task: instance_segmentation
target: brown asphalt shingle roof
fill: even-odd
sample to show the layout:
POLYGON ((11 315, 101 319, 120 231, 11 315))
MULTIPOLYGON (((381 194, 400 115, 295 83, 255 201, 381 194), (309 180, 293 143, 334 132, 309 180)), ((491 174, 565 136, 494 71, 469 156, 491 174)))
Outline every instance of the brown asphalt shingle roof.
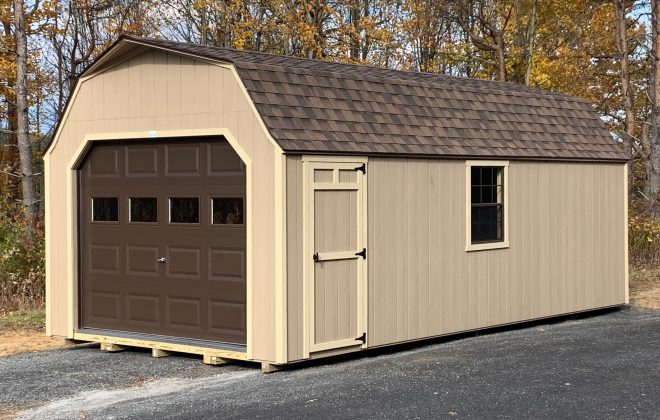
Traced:
POLYGON ((514 84, 328 62, 136 37, 124 37, 129 41, 186 53, 233 64, 272 137, 286 152, 381 155, 440 156, 456 157, 579 160, 625 160, 629 157, 615 142, 590 103, 586 100, 514 84))

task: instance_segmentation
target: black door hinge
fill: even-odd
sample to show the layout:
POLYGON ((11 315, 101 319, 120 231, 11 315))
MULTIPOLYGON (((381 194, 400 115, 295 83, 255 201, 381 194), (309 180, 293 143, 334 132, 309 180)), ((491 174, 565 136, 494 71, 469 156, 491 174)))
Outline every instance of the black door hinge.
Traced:
POLYGON ((364 163, 362 163, 362 165, 353 169, 356 171, 360 171, 364 174, 366 174, 366 164, 364 163))
POLYGON ((361 256, 364 259, 368 258, 367 257, 367 252, 366 248, 363 248, 363 250, 354 254, 357 256, 361 256))
POLYGON ((319 262, 319 256, 318 252, 315 252, 313 255, 313 259, 315 262, 319 262))
POLYGON ((360 341, 364 344, 366 344, 366 332, 363 333, 363 334, 355 339, 356 341, 360 341))

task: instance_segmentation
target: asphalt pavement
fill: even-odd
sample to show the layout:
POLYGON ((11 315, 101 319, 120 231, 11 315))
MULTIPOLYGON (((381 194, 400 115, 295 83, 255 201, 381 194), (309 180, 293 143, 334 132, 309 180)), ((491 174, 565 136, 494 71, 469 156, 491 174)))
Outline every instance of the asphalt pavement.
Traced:
POLYGON ((72 419, 265 418, 308 419, 331 418, 512 418, 516 419, 565 418, 660 419, 660 313, 624 309, 593 314, 585 317, 550 321, 439 340, 433 342, 323 361, 268 375, 262 374, 256 365, 205 366, 198 357, 179 355, 154 360, 148 351, 133 350, 109 354, 90 346, 0 358, 0 409, 27 419, 72 419))

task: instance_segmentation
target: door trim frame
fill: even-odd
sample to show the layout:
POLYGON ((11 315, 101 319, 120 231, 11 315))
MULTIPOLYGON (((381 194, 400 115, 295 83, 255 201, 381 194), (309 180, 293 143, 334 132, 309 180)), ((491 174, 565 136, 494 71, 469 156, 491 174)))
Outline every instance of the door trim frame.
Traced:
MULTIPOLYGON (((357 345, 354 340, 346 340, 326 345, 318 345, 312 350, 311 321, 313 308, 310 293, 310 278, 313 273, 314 262, 311 257, 314 251, 313 232, 310 228, 313 216, 313 201, 310 196, 313 180, 312 168, 323 166, 328 163, 328 167, 340 163, 364 164, 368 167, 368 157, 361 157, 302 155, 303 173, 303 199, 302 203, 303 211, 303 245, 302 249, 303 273, 303 358, 310 358, 310 353, 357 345)), ((361 263, 362 269, 359 273, 358 296, 357 303, 358 325, 364 332, 368 332, 368 262, 361 263)), ((367 221, 368 223, 367 190, 367 173, 362 177, 360 206, 362 215, 358 218, 357 225, 362 241, 358 246, 368 248, 367 221)), ((368 347, 368 340, 361 345, 362 349, 368 347)))
POLYGON ((94 142, 123 140, 128 142, 132 140, 139 141, 158 139, 163 140, 187 137, 200 137, 223 136, 245 164, 246 174, 246 228, 246 353, 247 359, 252 359, 252 311, 253 307, 252 296, 252 250, 253 242, 252 215, 252 161, 228 128, 209 129, 171 130, 125 132, 95 133, 86 135, 78 146, 67 166, 69 174, 66 178, 67 232, 66 244, 70 257, 67 262, 67 294, 71 303, 68 307, 67 320, 67 327, 70 337, 74 337, 80 321, 79 312, 80 304, 79 287, 80 283, 79 262, 79 204, 78 170, 84 158, 94 142))

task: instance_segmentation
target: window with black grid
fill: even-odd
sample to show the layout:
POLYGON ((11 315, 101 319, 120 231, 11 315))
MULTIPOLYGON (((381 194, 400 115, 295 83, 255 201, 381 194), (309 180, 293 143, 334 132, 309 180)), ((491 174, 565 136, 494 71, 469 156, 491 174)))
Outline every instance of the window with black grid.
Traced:
POLYGON ((503 167, 479 166, 471 166, 471 240, 472 244, 500 242, 504 241, 504 172, 503 167))

